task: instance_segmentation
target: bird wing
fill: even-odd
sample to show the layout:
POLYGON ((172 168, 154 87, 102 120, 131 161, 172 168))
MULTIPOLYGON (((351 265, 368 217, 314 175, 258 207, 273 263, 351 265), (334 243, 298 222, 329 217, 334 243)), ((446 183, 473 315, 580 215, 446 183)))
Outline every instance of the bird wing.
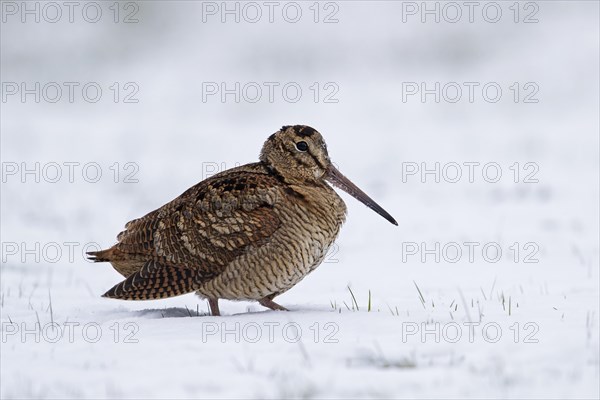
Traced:
POLYGON ((149 300, 158 299, 180 295, 188 293, 194 290, 196 282, 194 271, 186 268, 179 268, 161 263, 155 260, 149 260, 144 263, 141 269, 132 274, 123 281, 113 287, 103 295, 103 297, 127 300, 149 300))
POLYGON ((118 242, 114 247, 122 254, 126 254, 133 259, 141 259, 154 260, 166 268, 183 268, 195 271, 195 279, 201 282, 211 279, 220 274, 230 262, 246 252, 251 247, 260 247, 267 243, 269 238, 279 227, 281 222, 274 209, 280 194, 280 183, 275 177, 262 173, 236 173, 234 169, 208 179, 189 189, 176 199, 141 218, 126 223, 126 229, 117 236, 118 242))

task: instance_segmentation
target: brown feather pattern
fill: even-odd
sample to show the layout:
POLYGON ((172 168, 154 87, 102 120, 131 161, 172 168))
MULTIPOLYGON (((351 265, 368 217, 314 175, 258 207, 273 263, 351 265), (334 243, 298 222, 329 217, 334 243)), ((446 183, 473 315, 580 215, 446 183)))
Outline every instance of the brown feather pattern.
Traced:
POLYGON ((255 300, 272 309, 285 309, 272 301, 273 297, 291 288, 320 264, 337 235, 346 215, 346 205, 326 181, 331 165, 325 144, 320 134, 312 128, 297 125, 284 127, 265 142, 259 162, 227 170, 197 184, 172 201, 140 218, 130 221, 117 237, 117 242, 111 249, 88 253, 93 261, 109 261, 126 279, 105 293, 105 297, 129 300, 159 299, 192 292, 209 299, 213 314, 219 314, 217 299, 255 300), (308 151, 302 150, 296 144, 300 140, 307 144, 308 151))

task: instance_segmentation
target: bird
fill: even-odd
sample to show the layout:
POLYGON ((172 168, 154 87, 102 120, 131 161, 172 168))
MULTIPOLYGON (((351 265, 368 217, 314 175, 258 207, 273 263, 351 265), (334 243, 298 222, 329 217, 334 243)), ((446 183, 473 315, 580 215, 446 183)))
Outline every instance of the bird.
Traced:
POLYGON ((102 297, 125 300, 149 300, 166 298, 194 292, 208 302, 211 315, 220 316, 218 300, 255 301, 268 309, 288 311, 273 299, 290 289, 320 265, 346 219, 347 207, 333 187, 343 190, 397 226, 396 220, 386 211, 340 172, 332 163, 324 139, 318 131, 308 125, 286 125, 268 137, 261 150, 258 161, 222 171, 193 186, 172 201, 138 219, 128 222, 111 248, 87 253, 90 260, 97 262, 109 262, 125 279, 106 292, 102 297))

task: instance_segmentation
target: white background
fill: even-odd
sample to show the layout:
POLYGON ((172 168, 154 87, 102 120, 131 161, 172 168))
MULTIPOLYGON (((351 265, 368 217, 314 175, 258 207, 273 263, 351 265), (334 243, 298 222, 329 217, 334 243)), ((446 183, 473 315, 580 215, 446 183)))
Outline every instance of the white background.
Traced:
POLYGON ((599 6, 595 1, 478 2, 471 17, 464 3, 364 1, 297 3, 302 13, 295 24, 295 5, 276 3, 271 23, 268 6, 258 1, 261 17, 255 23, 257 7, 229 1, 226 7, 239 13, 221 15, 223 3, 145 1, 118 4, 117 24, 113 2, 97 2, 102 14, 94 24, 96 5, 78 1, 70 23, 69 8, 59 1, 60 17, 43 2, 26 3, 40 14, 23 14, 21 2, 2 2, 1 54, 2 257, 0 307, 2 326, 0 388, 1 398, 404 397, 599 398, 599 212, 599 6), (346 194, 349 216, 333 251, 319 269, 277 300, 292 312, 273 312, 251 303, 221 301, 222 318, 206 316, 207 304, 193 295, 152 302, 122 302, 99 297, 122 278, 107 264, 90 264, 81 255, 90 243, 109 248, 126 222, 159 207, 218 169, 256 161, 263 141, 284 124, 309 124, 324 134, 332 159, 341 170, 399 220, 396 228, 346 194), (258 85, 264 89, 260 98, 252 91, 219 97, 204 91, 213 82, 231 88, 258 85), (440 97, 405 92, 414 83, 433 90, 440 83, 440 97), (97 103, 83 96, 82 87, 91 82, 103 90, 97 103), (281 88, 290 83, 303 89, 297 102, 283 96, 281 88), (481 88, 488 83, 503 90, 499 98, 485 97, 481 88), (488 243, 503 250, 499 259, 481 249, 488 243), (438 162, 440 176, 421 174, 423 167, 433 170, 438 162), (478 163, 471 183, 466 163, 478 163), (264 82, 276 84, 272 103, 264 82), (478 243, 470 260, 465 242, 478 243), (422 14, 423 7, 439 10, 439 23, 435 14, 422 14), (476 85, 471 103, 465 81, 476 85), (72 103, 65 82, 75 82, 72 103), (123 102, 134 87, 136 103, 123 102), (453 183, 458 163, 462 178, 453 183), (55 86, 63 87, 62 96, 56 99, 55 86), (129 13, 137 22, 123 23, 129 13), (496 167, 482 174, 485 163, 496 167), (419 173, 406 175, 416 164, 419 173), (454 262, 456 246, 463 250, 454 262), (457 85, 463 96, 455 100, 457 85))

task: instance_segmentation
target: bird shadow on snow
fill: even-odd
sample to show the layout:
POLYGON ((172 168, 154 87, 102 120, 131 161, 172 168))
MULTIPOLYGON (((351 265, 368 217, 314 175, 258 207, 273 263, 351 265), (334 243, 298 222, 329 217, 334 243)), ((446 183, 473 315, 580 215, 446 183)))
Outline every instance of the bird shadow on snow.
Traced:
MULTIPOLYGON (((150 308, 139 310, 132 310, 121 307, 112 310, 108 310, 104 313, 114 318, 145 318, 150 319, 173 318, 206 317, 211 317, 211 314, 206 310, 202 310, 197 308, 193 309, 181 307, 150 308)), ((247 306, 245 311, 222 311, 221 317, 253 315, 264 315, 269 314, 285 316, 288 315, 296 315, 308 313, 318 313, 329 312, 332 310, 327 310, 322 307, 314 306, 286 306, 289 311, 276 311, 263 308, 253 304, 247 306)))
POLYGON ((150 319, 194 317, 210 316, 207 311, 178 307, 151 308, 140 310, 129 310, 121 307, 108 311, 108 310, 104 313, 114 318, 145 318, 150 319))

